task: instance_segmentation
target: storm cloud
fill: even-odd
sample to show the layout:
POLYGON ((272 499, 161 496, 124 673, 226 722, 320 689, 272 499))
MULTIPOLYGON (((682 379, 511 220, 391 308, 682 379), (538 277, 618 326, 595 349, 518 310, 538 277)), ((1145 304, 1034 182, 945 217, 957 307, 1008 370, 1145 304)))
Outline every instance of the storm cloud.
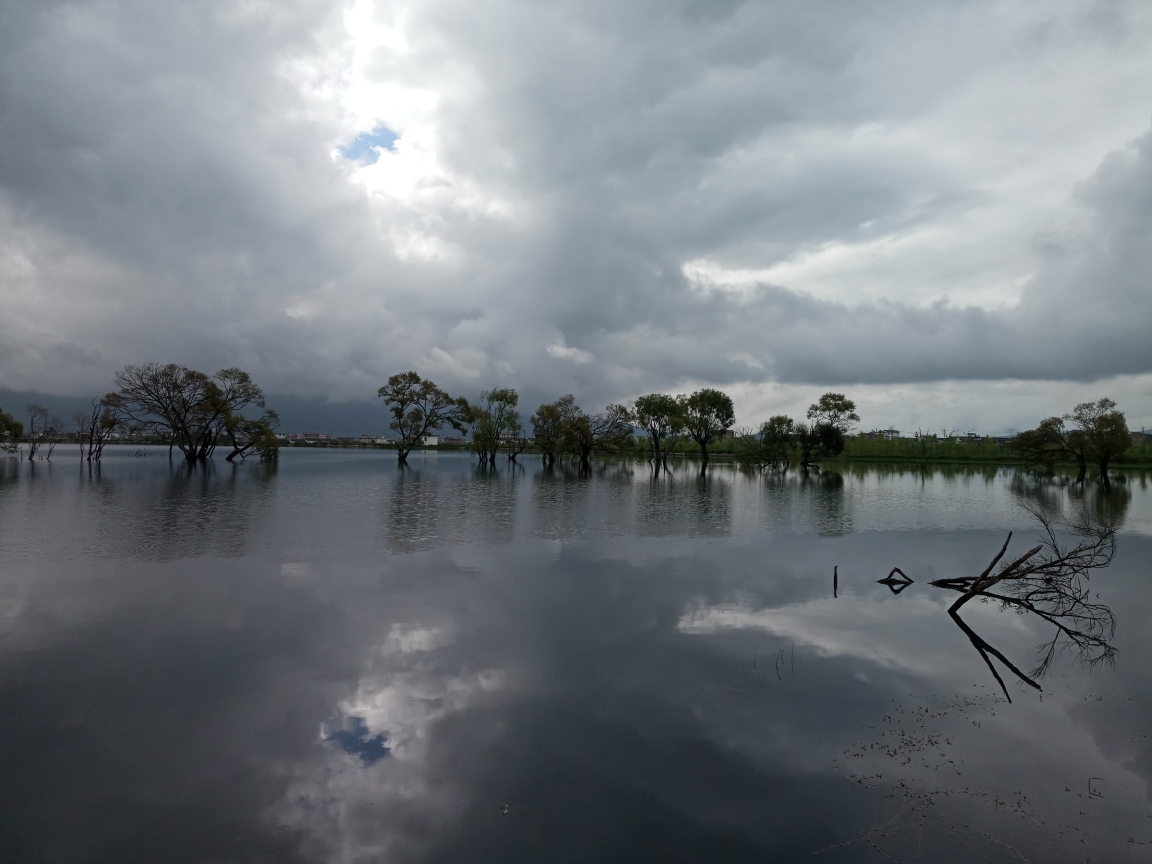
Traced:
POLYGON ((1152 11, 1142 2, 964 3, 517 2, 132 2, 6 3, 0 19, 0 387, 81 395, 101 392, 121 364, 154 360, 247 368, 268 391, 343 399, 369 398, 388 374, 412 367, 466 394, 500 382, 534 399, 574 392, 589 404, 708 383, 731 387, 748 409, 833 387, 861 387, 865 404, 895 387, 950 388, 954 405, 989 397, 987 382, 1026 382, 1045 414, 1067 409, 1068 380, 1137 397, 1129 419, 1145 415, 1152 378, 1152 134, 1149 130, 1152 11))

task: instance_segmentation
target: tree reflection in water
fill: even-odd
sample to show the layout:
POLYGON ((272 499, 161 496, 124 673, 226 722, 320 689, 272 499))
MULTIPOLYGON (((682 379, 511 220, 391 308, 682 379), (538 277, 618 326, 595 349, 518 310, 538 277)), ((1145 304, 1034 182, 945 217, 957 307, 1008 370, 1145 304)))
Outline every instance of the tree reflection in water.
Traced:
POLYGON ((1093 666, 1113 662, 1116 651, 1111 643, 1116 622, 1109 606, 1091 601, 1089 582, 1091 572, 1110 565, 1115 552, 1115 524, 1082 510, 1075 520, 1058 523, 1039 509, 1031 509, 1045 535, 1041 543, 998 569, 1012 539, 1011 531, 1001 549, 980 576, 937 580, 929 584, 962 593, 947 611, 984 660, 1010 702, 1009 691, 991 659, 995 657, 1020 680, 1039 691, 1038 679, 1044 676, 1058 652, 1066 649, 1075 659, 1093 666), (1038 665, 1027 675, 971 628, 959 614, 964 605, 977 597, 1023 614, 1032 613, 1055 627, 1053 638, 1041 645, 1038 665), (1061 529, 1077 541, 1073 547, 1061 540, 1061 529))

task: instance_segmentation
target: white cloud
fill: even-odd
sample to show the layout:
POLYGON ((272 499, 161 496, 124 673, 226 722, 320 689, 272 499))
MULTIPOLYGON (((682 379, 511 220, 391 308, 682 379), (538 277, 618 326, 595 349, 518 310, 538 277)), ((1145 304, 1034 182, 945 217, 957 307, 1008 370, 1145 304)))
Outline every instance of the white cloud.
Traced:
POLYGON ((586 406, 696 381, 746 394, 837 387, 874 395, 897 387, 931 402, 936 389, 990 426, 1017 425, 1012 394, 1027 388, 1039 416, 1067 409, 1063 380, 1089 381, 1147 404, 1152 296, 1147 282, 1152 171, 1145 82, 1152 73, 1152 7, 1137 1, 1016 4, 946 2, 843 9, 831 19, 815 7, 756 3, 721 7, 645 2, 626 10, 566 1, 544 7, 513 0, 415 5, 369 0, 342 6, 311 0, 268 5, 162 0, 148 16, 114 5, 15 4, 5 15, 5 121, 0 130, 0 387, 98 394, 121 364, 153 360, 242 365, 268 390, 367 398, 388 374, 416 366, 469 394, 498 374, 532 401, 572 391, 586 406), (399 137, 372 165, 343 158, 340 148, 383 126, 399 137))
POLYGON ((547 353, 554 358, 570 361, 578 365, 582 365, 592 362, 595 358, 593 354, 578 348, 567 346, 564 340, 560 339, 549 344, 546 348, 547 353))

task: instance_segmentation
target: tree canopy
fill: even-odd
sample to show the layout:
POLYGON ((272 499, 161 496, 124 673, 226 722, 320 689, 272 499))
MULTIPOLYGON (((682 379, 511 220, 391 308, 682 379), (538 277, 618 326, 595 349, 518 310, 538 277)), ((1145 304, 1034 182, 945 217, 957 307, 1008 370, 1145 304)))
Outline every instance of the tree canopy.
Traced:
POLYGON ((212 377, 182 365, 150 363, 142 366, 129 365, 116 373, 115 380, 119 390, 105 398, 106 406, 134 421, 137 427, 156 431, 166 436, 172 446, 178 448, 189 462, 201 461, 210 457, 223 437, 234 445, 229 460, 258 446, 263 457, 274 458, 278 444, 271 430, 277 423, 276 413, 265 410, 259 418, 246 418, 242 412, 249 406, 266 409, 263 393, 246 372, 234 367, 221 370, 212 377))
POLYGON ((707 447, 735 423, 734 407, 731 398, 721 391, 711 388, 703 388, 686 397, 678 397, 679 414, 683 419, 683 426, 700 447, 702 459, 706 462, 709 458, 707 447))
POLYGON ((684 425, 676 398, 669 395, 654 393, 635 399, 633 417, 636 426, 640 427, 649 438, 652 458, 658 462, 667 457, 663 449, 663 441, 684 425))
POLYGON ((860 421, 860 417, 856 413, 856 404, 843 394, 830 392, 822 395, 818 401, 810 406, 806 416, 815 425, 826 424, 837 429, 843 435, 848 433, 851 429, 853 424, 860 421))
POLYGON ((0 452, 15 453, 18 449, 20 440, 23 435, 23 424, 12 415, 0 409, 0 452))
POLYGON ((379 388, 378 395, 389 408, 393 418, 391 428, 401 436, 398 448, 398 463, 405 463, 410 450, 431 431, 449 425, 462 433, 466 429, 471 415, 471 409, 466 399, 462 397, 455 399, 431 381, 421 378, 415 370, 391 376, 386 385, 379 388))

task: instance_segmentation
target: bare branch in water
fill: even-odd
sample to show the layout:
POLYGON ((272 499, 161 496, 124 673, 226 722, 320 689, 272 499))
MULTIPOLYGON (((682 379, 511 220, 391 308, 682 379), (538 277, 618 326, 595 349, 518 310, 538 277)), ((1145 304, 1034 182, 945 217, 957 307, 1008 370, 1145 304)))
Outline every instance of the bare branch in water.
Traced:
POLYGON ((1092 518, 1082 511, 1071 521, 1057 523, 1041 511, 1029 509, 1041 526, 1044 537, 1042 543, 993 573, 1006 552, 1012 533, 980 577, 938 580, 929 584, 963 593, 948 610, 992 671, 1007 697, 1007 689, 988 656, 993 655, 1025 683, 1039 690, 1038 679, 1046 673, 1059 651, 1067 651, 1075 660, 1092 666, 1114 662, 1116 651, 1111 642, 1115 629, 1115 620, 1109 606, 1091 601, 1089 583, 1091 571, 1109 566, 1115 553, 1115 526, 1108 521, 1092 518), (960 617, 959 610, 975 596, 999 602, 1002 608, 1034 614, 1056 627, 1052 639, 1039 646, 1040 662, 1027 676, 970 628, 960 617), (1059 528, 1080 540, 1072 548, 1060 539, 1059 528))

